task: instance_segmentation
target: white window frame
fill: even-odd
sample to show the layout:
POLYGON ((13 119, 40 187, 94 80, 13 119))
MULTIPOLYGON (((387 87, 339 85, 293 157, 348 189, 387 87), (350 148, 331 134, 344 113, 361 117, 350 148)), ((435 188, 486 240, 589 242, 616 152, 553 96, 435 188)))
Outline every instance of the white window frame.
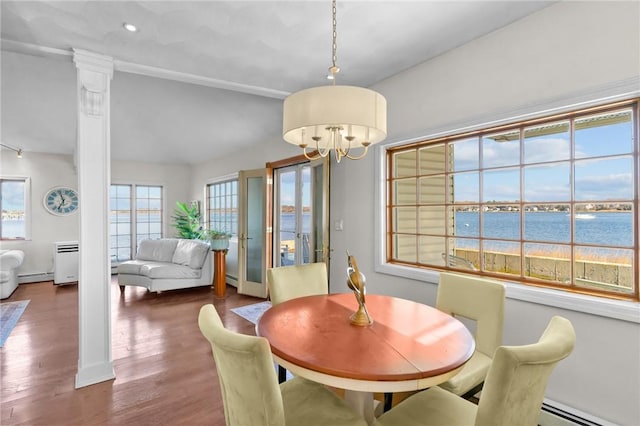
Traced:
POLYGON ((7 239, 0 237, 3 243, 7 243, 15 241, 17 242, 22 241, 32 241, 32 217, 33 209, 32 211, 31 181, 31 177, 21 176, 15 176, 1 175, 0 179, 8 181, 24 181, 24 218, 25 234, 24 238, 14 239, 7 238, 7 239))
MULTIPOLYGON (((131 216, 130 229, 130 241, 131 259, 135 258, 138 243, 137 239, 138 235, 137 228, 137 221, 136 212, 137 208, 136 201, 137 200, 136 191, 137 187, 141 186, 148 187, 161 187, 161 238, 165 238, 167 226, 166 193, 166 189, 164 184, 160 183, 143 183, 121 182, 111 182, 109 188, 114 185, 121 186, 128 186, 131 188, 130 197, 130 212, 131 216)), ((118 265, 120 261, 112 261, 112 265, 118 265)), ((109 249, 111 252, 111 244, 109 244, 109 249)), ((111 238, 111 234, 109 230, 109 238, 111 238)), ((111 201, 111 197, 109 197, 109 201, 111 201)))
MULTIPOLYGON (((211 226, 209 219, 209 186, 235 180, 237 183, 238 209, 240 204, 239 195, 239 172, 230 174, 211 179, 206 182, 204 186, 203 193, 203 212, 202 216, 204 225, 207 229, 211 226)), ((238 237, 237 232, 238 231, 239 223, 236 223, 236 232, 231 235, 230 241, 237 242, 238 237)))

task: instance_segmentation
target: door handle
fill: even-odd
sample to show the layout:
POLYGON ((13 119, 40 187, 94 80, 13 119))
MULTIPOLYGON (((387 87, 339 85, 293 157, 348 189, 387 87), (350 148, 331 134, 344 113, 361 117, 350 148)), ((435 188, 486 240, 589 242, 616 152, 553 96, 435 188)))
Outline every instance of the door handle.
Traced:
POLYGON ((334 249, 330 248, 329 249, 323 248, 319 249, 316 249, 315 252, 318 253, 322 253, 323 257, 326 253, 327 257, 331 258, 330 257, 330 253, 334 251, 334 249))
POLYGON ((241 237, 240 235, 239 239, 241 243, 241 248, 244 249, 245 247, 244 243, 246 239, 247 240, 252 240, 253 238, 245 236, 245 234, 241 234, 241 237))

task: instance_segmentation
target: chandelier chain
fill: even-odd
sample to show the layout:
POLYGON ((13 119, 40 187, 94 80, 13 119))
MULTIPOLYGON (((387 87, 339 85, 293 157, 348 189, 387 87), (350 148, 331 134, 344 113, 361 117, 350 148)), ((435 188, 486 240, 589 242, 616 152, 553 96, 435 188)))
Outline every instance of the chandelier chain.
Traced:
POLYGON ((336 40, 337 38, 337 30, 336 7, 336 0, 332 0, 332 57, 332 62, 334 67, 336 67, 337 55, 336 50, 337 52, 337 44, 336 40))
POLYGON ((341 69, 336 65, 337 59, 337 21, 336 14, 337 16, 336 0, 332 0, 332 65, 329 69, 330 73, 330 77, 333 81, 334 86, 335 84, 335 76, 341 69))

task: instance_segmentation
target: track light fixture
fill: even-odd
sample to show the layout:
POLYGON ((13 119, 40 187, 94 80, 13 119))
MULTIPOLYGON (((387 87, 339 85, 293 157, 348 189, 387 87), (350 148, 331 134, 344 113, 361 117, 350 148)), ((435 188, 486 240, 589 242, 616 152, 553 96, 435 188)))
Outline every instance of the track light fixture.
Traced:
POLYGON ((23 152, 21 148, 16 148, 9 145, 3 144, 5 143, 0 143, 1 148, 2 147, 13 151, 16 152, 18 158, 22 158, 22 154, 23 152))

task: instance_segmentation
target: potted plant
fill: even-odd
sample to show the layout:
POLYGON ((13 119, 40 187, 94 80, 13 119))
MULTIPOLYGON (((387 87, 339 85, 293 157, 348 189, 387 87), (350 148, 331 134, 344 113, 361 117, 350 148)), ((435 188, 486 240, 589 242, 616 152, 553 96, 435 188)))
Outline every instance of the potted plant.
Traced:
POLYGON ((201 239, 206 240, 209 244, 212 250, 227 250, 229 247, 229 239, 232 235, 228 232, 211 229, 202 230, 201 239))
POLYGON ((181 238, 190 239, 200 239, 203 231, 201 223, 201 216, 199 207, 197 203, 193 203, 190 205, 178 201, 172 217, 174 224, 181 238))

